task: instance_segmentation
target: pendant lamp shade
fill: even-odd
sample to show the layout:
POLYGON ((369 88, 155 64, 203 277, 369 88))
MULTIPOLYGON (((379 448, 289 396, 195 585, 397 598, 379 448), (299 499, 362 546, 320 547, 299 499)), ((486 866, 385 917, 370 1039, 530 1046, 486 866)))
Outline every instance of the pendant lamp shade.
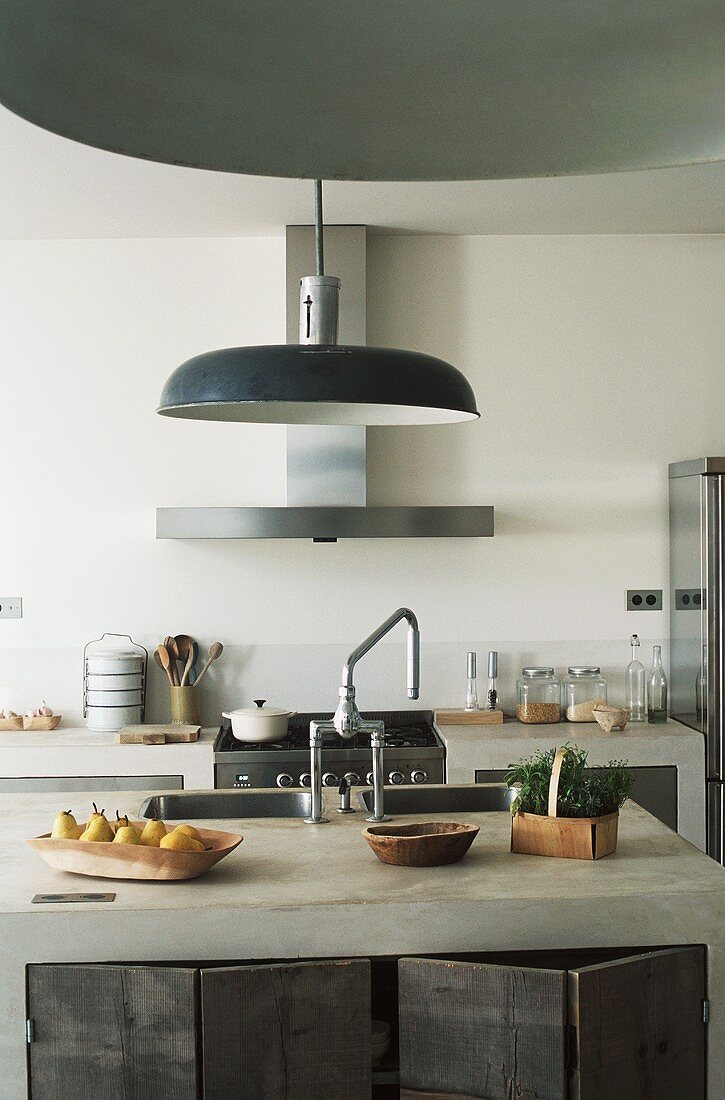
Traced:
POLYGON ((179 366, 165 383, 157 412, 166 416, 203 420, 287 424, 396 425, 452 423, 479 418, 474 392, 463 374, 449 363, 429 355, 403 350, 362 346, 287 344, 220 349, 196 356, 179 366))

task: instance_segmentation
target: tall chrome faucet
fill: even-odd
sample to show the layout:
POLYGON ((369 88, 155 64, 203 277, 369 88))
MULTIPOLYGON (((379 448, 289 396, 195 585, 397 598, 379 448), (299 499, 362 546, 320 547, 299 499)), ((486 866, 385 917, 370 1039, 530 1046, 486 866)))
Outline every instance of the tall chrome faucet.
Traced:
POLYGON ((323 812, 322 787, 322 742, 324 732, 334 731, 347 741, 360 732, 370 732, 371 739, 374 804, 373 812, 366 820, 378 822, 389 820, 384 813, 383 770, 384 722, 363 722, 356 703, 353 676, 355 665, 367 653, 403 618, 408 622, 407 663, 407 693, 410 700, 419 698, 419 666, 420 636, 417 618, 409 608, 399 608, 353 650, 343 667, 338 705, 332 722, 310 722, 311 773, 311 812, 306 822, 314 824, 327 822, 323 812))

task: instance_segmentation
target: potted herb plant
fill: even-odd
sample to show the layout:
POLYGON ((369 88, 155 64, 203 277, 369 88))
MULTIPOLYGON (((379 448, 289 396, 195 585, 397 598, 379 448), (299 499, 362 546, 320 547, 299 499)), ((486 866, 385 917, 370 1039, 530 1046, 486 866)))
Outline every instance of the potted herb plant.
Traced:
POLYGON ((511 848, 512 852, 584 859, 597 859, 616 851, 619 810, 631 793, 632 775, 626 771, 626 761, 615 760, 603 767, 587 768, 587 752, 567 743, 559 749, 542 750, 509 768, 505 782, 518 792, 511 808, 512 818, 511 848))

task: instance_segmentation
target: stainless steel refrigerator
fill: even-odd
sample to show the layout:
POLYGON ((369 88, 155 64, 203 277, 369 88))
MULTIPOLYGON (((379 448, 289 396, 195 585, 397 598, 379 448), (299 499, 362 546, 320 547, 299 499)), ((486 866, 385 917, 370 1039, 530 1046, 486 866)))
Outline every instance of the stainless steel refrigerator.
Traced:
POLYGON ((725 866, 724 823, 725 819, 724 754, 725 734, 725 457, 673 463, 669 467, 670 565, 670 712, 672 717, 703 733, 705 739, 706 779, 707 852, 725 866))

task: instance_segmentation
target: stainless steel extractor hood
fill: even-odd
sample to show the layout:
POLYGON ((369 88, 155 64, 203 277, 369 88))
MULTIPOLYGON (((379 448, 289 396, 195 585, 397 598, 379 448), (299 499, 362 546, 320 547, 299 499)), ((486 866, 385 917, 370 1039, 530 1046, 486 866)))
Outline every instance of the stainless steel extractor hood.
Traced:
MULTIPOLYGON (((284 507, 158 507, 156 515, 157 539, 309 539, 327 543, 342 538, 369 538, 492 537, 495 531, 493 506, 368 506, 366 483, 366 427, 360 426, 299 425, 286 427, 286 490, 284 507)), ((330 226, 325 229, 325 243, 329 256, 329 268, 340 276, 343 298, 340 313, 340 339, 343 344, 362 345, 366 344, 366 228, 362 226, 330 226)), ((288 226, 286 242, 287 342, 298 343, 300 280, 313 265, 315 246, 313 226, 288 226)))

